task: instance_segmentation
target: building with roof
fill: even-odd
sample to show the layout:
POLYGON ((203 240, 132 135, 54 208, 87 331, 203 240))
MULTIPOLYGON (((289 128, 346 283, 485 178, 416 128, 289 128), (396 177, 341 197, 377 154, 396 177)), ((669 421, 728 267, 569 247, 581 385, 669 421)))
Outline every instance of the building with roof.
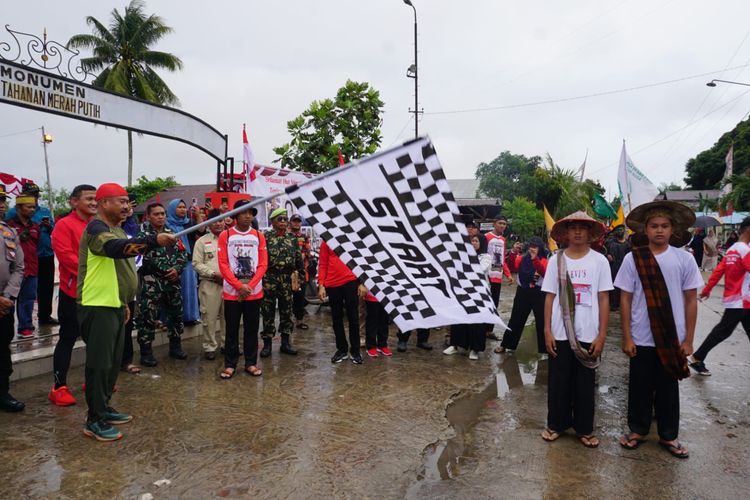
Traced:
POLYGON ((470 218, 475 221, 491 220, 497 217, 501 213, 502 201, 500 198, 490 198, 478 196, 479 186, 480 181, 477 179, 447 179, 448 182, 457 204, 461 213, 466 219, 470 218))
POLYGON ((685 204, 695 211, 702 209, 701 202, 708 200, 713 201, 718 200, 721 195, 721 190, 681 190, 679 191, 666 191, 658 195, 657 199, 678 202, 685 204))

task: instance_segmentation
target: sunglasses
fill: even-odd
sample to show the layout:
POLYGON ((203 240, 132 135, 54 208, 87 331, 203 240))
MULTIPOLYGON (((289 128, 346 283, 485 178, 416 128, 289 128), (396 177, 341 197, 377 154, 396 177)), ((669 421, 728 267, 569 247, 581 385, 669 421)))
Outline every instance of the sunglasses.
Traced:
POLYGON ((275 219, 278 222, 286 222, 288 221, 287 217, 283 216, 280 216, 275 219))

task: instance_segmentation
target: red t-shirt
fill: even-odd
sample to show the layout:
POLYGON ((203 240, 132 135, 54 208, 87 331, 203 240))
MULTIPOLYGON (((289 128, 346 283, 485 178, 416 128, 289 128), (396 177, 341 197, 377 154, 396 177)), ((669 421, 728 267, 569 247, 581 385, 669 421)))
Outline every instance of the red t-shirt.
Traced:
POLYGON ((77 212, 74 211, 57 221, 51 233, 52 247, 59 264, 58 266, 60 283, 59 286, 61 291, 72 298, 76 298, 77 288, 77 281, 80 241, 88 222, 80 217, 77 212))
POLYGON ((318 275, 318 283, 327 288, 341 286, 357 279, 357 278, 352 272, 329 247, 324 241, 320 248, 318 275))
POLYGON ((227 300, 236 301, 240 300, 238 290, 245 284, 250 288, 251 294, 242 300, 257 300, 263 298, 263 290, 262 279, 266 271, 268 263, 265 236, 251 227, 245 232, 239 231, 236 226, 222 232, 219 237, 218 244, 218 258, 220 271, 224 279, 223 288, 223 298, 227 300))

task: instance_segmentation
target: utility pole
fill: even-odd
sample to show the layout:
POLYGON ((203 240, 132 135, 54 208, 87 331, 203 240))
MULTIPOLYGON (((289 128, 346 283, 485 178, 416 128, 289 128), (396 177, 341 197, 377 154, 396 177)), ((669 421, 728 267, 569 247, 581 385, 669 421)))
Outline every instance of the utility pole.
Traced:
POLYGON ((44 126, 41 127, 42 133, 44 156, 46 172, 46 184, 48 199, 48 203, 50 212, 54 214, 53 197, 51 183, 50 178, 50 174, 48 158, 47 149, 47 144, 53 142, 53 137, 45 132, 44 126))
POLYGON ((405 4, 411 6, 414 12, 414 64, 409 67, 407 71, 407 77, 414 79, 414 109, 409 111, 414 114, 415 124, 415 138, 419 137, 419 128, 418 121, 420 112, 418 106, 418 33, 417 14, 416 9, 411 0, 403 0, 405 4))

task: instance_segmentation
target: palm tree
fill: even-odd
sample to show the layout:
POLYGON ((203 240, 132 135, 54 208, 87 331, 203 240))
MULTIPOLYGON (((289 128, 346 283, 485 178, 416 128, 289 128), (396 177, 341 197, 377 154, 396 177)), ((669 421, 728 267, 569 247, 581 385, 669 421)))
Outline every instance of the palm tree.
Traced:
POLYGON ((550 155, 546 153, 546 167, 544 172, 551 197, 549 205, 557 217, 562 217, 579 210, 590 211, 594 190, 599 191, 593 182, 588 180, 581 182, 575 170, 566 169, 556 164, 550 155))
MULTIPOLYGON (((67 44, 68 48, 91 48, 94 52, 92 57, 82 59, 81 63, 84 70, 92 73, 101 71, 92 83, 96 86, 118 93, 160 104, 179 105, 178 99, 154 69, 164 69, 175 71, 182 68, 182 61, 176 56, 170 53, 151 50, 150 47, 163 37, 173 31, 171 27, 165 25, 163 19, 155 15, 147 15, 144 11, 145 5, 142 0, 132 0, 122 15, 116 8, 112 12, 112 18, 108 27, 92 16, 86 17, 86 23, 92 28, 93 34, 81 34, 71 37, 67 44)), ((128 130, 128 185, 132 185, 132 132, 128 130)))

